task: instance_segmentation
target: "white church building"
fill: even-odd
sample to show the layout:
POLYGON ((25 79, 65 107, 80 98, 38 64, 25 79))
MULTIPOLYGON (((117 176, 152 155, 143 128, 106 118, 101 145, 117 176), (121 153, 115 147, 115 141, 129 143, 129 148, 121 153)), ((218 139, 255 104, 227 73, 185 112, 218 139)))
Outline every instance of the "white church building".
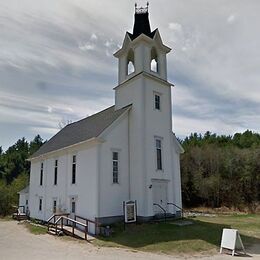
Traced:
MULTIPOLYGON (((146 221, 154 218, 156 214, 163 213, 162 208, 168 213, 180 215, 179 209, 170 203, 182 207, 181 192, 180 163, 180 154, 184 151, 172 131, 172 115, 171 90, 172 84, 167 81, 167 54, 172 50, 163 44, 158 28, 152 32, 150 28, 148 8, 136 8, 133 33, 126 32, 122 47, 114 55, 118 60, 118 85, 114 87, 115 97, 115 105, 79 121, 67 125, 47 142, 35 153, 29 159, 31 164, 29 189, 22 192, 20 196, 27 196, 30 217, 45 221, 55 212, 61 212, 75 214, 105 224, 112 223, 123 219, 123 201, 136 200, 137 208, 137 217, 139 221, 146 221)), ((26 200, 20 197, 21 202, 26 200)))

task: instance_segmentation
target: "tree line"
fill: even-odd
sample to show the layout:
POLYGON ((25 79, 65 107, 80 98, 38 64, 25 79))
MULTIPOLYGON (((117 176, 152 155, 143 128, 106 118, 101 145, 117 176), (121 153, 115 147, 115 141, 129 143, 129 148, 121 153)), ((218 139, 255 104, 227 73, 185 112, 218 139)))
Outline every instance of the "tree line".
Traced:
POLYGON ((203 135, 194 133, 180 141, 185 151, 181 156, 182 192, 183 202, 186 207, 193 207, 203 205, 207 207, 219 207, 224 206, 240 210, 246 209, 250 211, 254 212, 259 204, 260 198, 260 135, 248 130, 243 133, 237 133, 232 136, 218 135, 208 132, 203 135))
POLYGON ((14 211, 13 206, 18 206, 18 195, 17 193, 28 185, 29 181, 30 162, 26 160, 44 143, 40 135, 37 135, 32 141, 28 142, 24 138, 20 139, 13 145, 4 152, 0 146, 0 216, 9 214, 14 211))
MULTIPOLYGON (((243 133, 237 133, 232 136, 223 135, 219 136, 213 133, 207 132, 203 135, 194 133, 182 140, 179 140, 186 152, 181 155, 182 195, 184 207, 191 207, 202 206, 211 207, 219 207, 224 206, 240 210, 247 209, 253 212, 259 204, 260 198, 260 135, 248 130, 243 133)), ((0 146, 0 215, 5 215, 13 212, 13 206, 18 205, 18 197, 17 192, 28 186, 29 180, 30 163, 26 160, 45 142, 38 134, 33 140, 29 142, 22 138, 4 152, 0 146)))

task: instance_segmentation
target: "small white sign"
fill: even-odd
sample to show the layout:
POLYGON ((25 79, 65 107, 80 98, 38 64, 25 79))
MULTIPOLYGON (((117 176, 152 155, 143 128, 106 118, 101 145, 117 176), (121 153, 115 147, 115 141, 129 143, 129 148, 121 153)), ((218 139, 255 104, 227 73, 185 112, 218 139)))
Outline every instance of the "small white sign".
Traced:
POLYGON ((124 209, 125 219, 125 223, 129 223, 136 222, 136 202, 134 201, 127 201, 125 202, 124 203, 124 209))
POLYGON ((222 253, 222 249, 224 248, 227 249, 232 250, 232 256, 234 256, 236 248, 237 249, 242 249, 244 253, 245 254, 246 254, 245 249, 244 247, 240 236, 238 230, 234 229, 223 229, 221 244, 220 253, 222 253))

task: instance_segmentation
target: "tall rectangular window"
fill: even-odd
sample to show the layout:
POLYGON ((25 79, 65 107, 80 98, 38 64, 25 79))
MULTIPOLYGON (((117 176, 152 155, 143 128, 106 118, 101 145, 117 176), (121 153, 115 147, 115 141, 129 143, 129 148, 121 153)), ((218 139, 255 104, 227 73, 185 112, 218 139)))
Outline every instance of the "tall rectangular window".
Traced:
POLYGON ((57 207, 57 201, 55 198, 53 201, 53 213, 56 213, 57 207))
POLYGON ((119 154, 118 152, 114 152, 112 153, 113 165, 113 183, 119 183, 118 177, 119 173, 119 154))
POLYGON ((55 160, 54 173, 54 185, 57 185, 57 181, 58 167, 58 160, 55 160))
POLYGON ((75 184, 76 182, 76 155, 73 155, 72 160, 72 184, 75 184))
POLYGON ((162 170, 162 143, 161 139, 156 138, 158 139, 154 140, 156 141, 156 160, 157 170, 162 170))
POLYGON ((159 94, 154 94, 154 107, 156 110, 160 110, 161 108, 161 103, 160 105, 161 100, 159 99, 161 99, 159 94))
POLYGON ((42 198, 40 198, 39 201, 39 211, 42 211, 42 198))
POLYGON ((73 201, 71 203, 71 213, 75 213, 76 211, 76 203, 77 202, 73 201))
POLYGON ((41 163, 40 174, 40 186, 44 185, 43 184, 43 162, 41 163))

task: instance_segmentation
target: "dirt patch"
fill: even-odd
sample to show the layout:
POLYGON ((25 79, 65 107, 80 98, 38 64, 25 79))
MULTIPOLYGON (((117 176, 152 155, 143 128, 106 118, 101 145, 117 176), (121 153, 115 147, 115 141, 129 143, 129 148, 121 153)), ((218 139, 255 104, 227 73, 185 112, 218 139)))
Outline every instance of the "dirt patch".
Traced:
MULTIPOLYGON (((1 259, 35 259, 39 260, 44 259, 71 259, 75 260, 82 259, 108 260, 121 259, 128 260, 132 259, 143 260, 154 260, 158 259, 163 260, 168 260, 173 259, 173 256, 171 256, 160 254, 155 254, 137 251, 114 248, 103 248, 94 246, 87 242, 78 241, 74 239, 63 239, 46 234, 42 235, 35 235, 31 233, 22 225, 17 224, 15 221, 0 221, 0 245, 1 259)), ((213 251, 204 255, 200 254, 192 256, 190 255, 174 256, 175 259, 206 259, 204 260, 214 259, 218 260, 225 259, 230 259, 230 255, 220 255, 213 251)), ((260 255, 252 254, 255 259, 260 259, 260 255)), ((252 257, 246 257, 242 259, 252 259, 252 257)), ((256 248, 252 248, 256 253, 256 248)))

